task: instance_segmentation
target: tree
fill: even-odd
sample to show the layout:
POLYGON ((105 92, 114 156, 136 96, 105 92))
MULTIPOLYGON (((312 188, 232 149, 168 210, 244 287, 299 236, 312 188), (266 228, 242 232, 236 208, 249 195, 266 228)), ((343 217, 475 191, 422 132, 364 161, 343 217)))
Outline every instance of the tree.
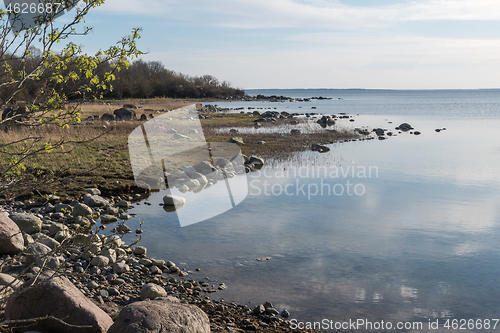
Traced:
MULTIPOLYGON (((129 60, 144 54, 136 47, 136 42, 140 37, 138 28, 133 29, 131 35, 123 38, 105 50, 89 56, 72 40, 89 34, 92 28, 84 25, 84 18, 90 11, 103 4, 105 0, 80 0, 77 8, 65 15, 75 14, 69 23, 58 24, 54 19, 64 11, 68 11, 75 6, 73 0, 58 1, 62 4, 56 11, 56 4, 48 0, 43 0, 35 10, 38 14, 30 24, 24 15, 12 6, 0 11, 0 110, 3 110, 0 131, 16 126, 32 128, 42 126, 55 125, 65 128, 80 122, 79 105, 76 104, 69 108, 65 104, 69 99, 82 98, 101 98, 104 91, 112 90, 111 82, 115 79, 115 73, 129 66, 129 60), (14 109, 15 103, 23 100, 20 107, 14 109)), ((48 140, 39 136, 27 135, 7 142, 0 142, 0 158, 7 156, 9 160, 8 166, 0 169, 0 189, 13 185, 21 173, 27 160, 37 154, 52 152, 62 147, 64 140, 48 140), (21 142, 22 146, 19 151, 12 151, 13 146, 18 147, 21 142)))

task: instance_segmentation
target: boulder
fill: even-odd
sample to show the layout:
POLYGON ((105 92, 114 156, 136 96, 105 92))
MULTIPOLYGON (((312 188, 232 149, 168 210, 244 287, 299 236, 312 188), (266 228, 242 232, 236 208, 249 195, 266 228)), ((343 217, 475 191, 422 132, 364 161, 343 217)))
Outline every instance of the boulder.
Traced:
POLYGON ((42 233, 38 233, 33 235, 33 237, 36 242, 43 244, 51 248, 51 249, 55 249, 56 247, 60 246, 60 243, 54 239, 42 233))
MULTIPOLYGON (((5 318, 8 320, 17 320, 41 317, 48 315, 62 320, 66 323, 73 325, 84 326, 92 326, 85 328, 80 328, 65 325, 53 319, 40 320, 29 326, 29 330, 37 330, 41 332, 80 333, 105 333, 113 323, 112 319, 102 310, 93 303, 75 286, 65 277, 54 277, 50 278, 54 272, 46 271, 39 276, 36 283, 32 287, 24 289, 21 293, 11 297, 7 302, 5 312, 5 318)), ((21 326, 26 327, 27 323, 20 323, 21 326)), ((29 281, 28 284, 34 283, 29 281)))
POLYGON ((313 151, 317 151, 321 153, 327 152, 330 151, 330 148, 322 145, 312 143, 311 148, 313 151))
POLYGON ((108 201, 105 199, 97 195, 86 194, 83 198, 85 204, 91 207, 99 207, 104 206, 108 204, 108 201))
POLYGON ((148 119, 146 114, 143 114, 140 116, 140 120, 143 121, 147 121, 148 119))
POLYGON ((290 133, 293 134, 299 134, 302 132, 298 129, 292 129, 290 133))
POLYGON ((52 249, 48 246, 39 242, 34 242, 26 247, 24 253, 26 257, 26 263, 29 264, 34 263, 32 262, 37 262, 42 258, 52 251, 52 249))
POLYGON ((164 288, 160 286, 153 283, 147 283, 141 288, 140 292, 140 296, 141 300, 147 299, 151 299, 152 300, 158 297, 165 297, 167 294, 164 288))
POLYGON ((10 219, 6 213, 0 213, 0 254, 16 254, 24 249, 24 239, 21 231, 19 227, 15 222, 10 219))
POLYGON ((233 137, 227 141, 231 143, 244 144, 244 142, 242 138, 240 137, 233 137))
POLYGON ((73 211, 73 216, 75 217, 80 216, 89 217, 87 216, 92 216, 93 212, 91 208, 90 207, 86 205, 81 203, 78 203, 74 206, 73 211))
POLYGON ((136 112, 132 110, 126 108, 122 108, 114 111, 113 113, 116 117, 117 119, 122 120, 127 120, 136 119, 136 112))
POLYGON ((215 170, 211 162, 207 161, 203 161, 193 166, 194 169, 196 169, 196 171, 204 175, 208 175, 209 174, 215 170))
POLYGON ((101 120, 104 121, 112 121, 116 120, 116 116, 113 114, 108 113, 104 113, 101 117, 101 120))
POLYGON ((169 206, 174 206, 177 208, 183 207, 186 202, 186 200, 182 197, 171 195, 165 195, 163 198, 164 205, 169 206))
POLYGON ((110 259, 106 256, 102 255, 99 255, 91 259, 90 264, 93 266, 100 267, 104 267, 108 265, 110 263, 110 259))
POLYGON ((115 322, 109 329, 107 333, 149 333, 155 332, 184 333, 210 333, 210 323, 207 315, 197 307, 189 304, 181 304, 177 298, 171 297, 164 297, 151 301, 145 301, 135 302, 123 308, 115 322))
POLYGON ((413 127, 407 123, 403 123, 399 125, 399 129, 406 132, 407 131, 411 130, 412 128, 413 130, 413 127))
POLYGON ((21 230, 27 233, 35 233, 40 231, 41 229, 42 223, 41 219, 34 215, 35 214, 27 213, 14 213, 9 216, 11 220, 15 222, 21 230))

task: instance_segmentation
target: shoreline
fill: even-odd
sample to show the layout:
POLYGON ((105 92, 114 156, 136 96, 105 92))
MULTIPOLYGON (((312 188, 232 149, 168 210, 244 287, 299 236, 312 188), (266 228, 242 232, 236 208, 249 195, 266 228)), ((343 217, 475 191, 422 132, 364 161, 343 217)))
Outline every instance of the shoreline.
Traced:
MULTIPOLYGON (((83 248, 79 248, 79 257, 71 253, 55 264, 64 268, 63 276, 67 277, 88 296, 113 319, 117 318, 119 311, 129 304, 142 301, 139 296, 143 285, 152 282, 165 289, 165 296, 175 296, 202 309, 210 320, 212 332, 225 332, 230 328, 268 332, 298 332, 291 329, 287 314, 280 316, 270 303, 258 305, 254 308, 227 302, 209 301, 202 297, 202 293, 209 294, 223 285, 209 287, 204 279, 191 280, 189 272, 177 271, 177 266, 165 258, 159 260, 147 258, 146 253, 147 249, 136 255, 132 249, 125 245, 108 249, 104 238, 92 243, 93 248, 89 256, 83 248), (114 260, 120 260, 123 267, 127 266, 129 271, 121 273, 126 279, 118 285, 130 283, 123 297, 114 299, 117 287, 111 287, 110 281, 121 279, 113 266, 104 264, 102 271, 98 265, 92 265, 91 261, 100 256, 102 251, 114 249, 117 256, 114 260), (108 289, 89 288, 99 282, 110 285, 108 289), (139 277, 129 276, 127 272, 136 272, 139 277), (104 281, 93 280, 105 275, 104 281), (84 274, 73 274, 76 269, 81 273, 82 269, 84 274), (141 277, 142 272, 148 274, 141 277)), ((207 139, 224 142, 232 140, 237 136, 244 142, 238 142, 242 152, 267 157, 278 157, 285 158, 296 151, 311 150, 321 152, 325 144, 361 140, 364 133, 327 131, 308 133, 293 133, 293 127, 288 134, 278 133, 262 133, 252 134, 233 132, 229 133, 217 133, 217 129, 249 128, 254 127, 271 129, 286 126, 292 127, 311 120, 319 124, 342 119, 349 121, 349 117, 341 116, 337 119, 329 119, 315 113, 290 115, 271 111, 262 112, 255 110, 233 114, 226 114, 217 110, 198 114, 207 139), (264 144, 256 140, 269 142, 264 144)), ((81 226, 82 219, 77 216, 73 216, 74 208, 82 204, 86 204, 82 183, 74 182, 72 191, 63 196, 58 193, 29 196, 22 201, 4 201, 3 209, 12 212, 16 210, 38 215, 47 223, 42 223, 40 230, 45 236, 38 235, 38 240, 53 244, 48 238, 57 237, 50 226, 55 225, 63 231, 78 230, 81 226)), ((107 202, 105 209, 98 206, 92 207, 91 220, 84 223, 87 227, 93 227, 100 231, 106 231, 109 224, 96 225, 95 220, 103 216, 117 224, 115 231, 120 229, 127 230, 126 224, 128 209, 136 201, 148 198, 150 192, 137 186, 128 170, 115 178, 100 177, 105 181, 98 180, 94 177, 87 178, 86 184, 90 192, 107 202)), ((108 158, 112 158, 114 153, 127 151, 127 147, 122 145, 97 150, 98 154, 103 154, 108 158)), ((140 125, 140 121, 116 122, 114 130, 118 127, 122 127, 120 134, 140 125)), ((6 272, 16 273, 16 266, 23 263, 26 258, 14 262, 6 272)), ((94 128, 102 124, 88 118, 85 128, 94 128)), ((23 278, 27 279, 36 275, 39 271, 33 269, 23 278)), ((142 114, 159 111, 152 109, 144 109, 142 114)), ((25 236, 25 245, 29 247, 29 237, 25 236)), ((4 256, 4 261, 13 258, 4 256)), ((91 232, 85 235, 93 237, 91 232)), ((305 330, 300 332, 317 332, 305 330)), ((95 113, 96 110, 85 113, 95 113)))
MULTIPOLYGON (((145 302, 156 302, 148 299, 171 296, 179 299, 181 304, 190 304, 198 307, 207 315, 211 332, 225 332, 238 329, 265 332, 290 332, 289 312, 278 313, 269 301, 251 308, 246 305, 240 305, 230 302, 211 300, 207 295, 226 288, 224 283, 214 284, 210 279, 202 278, 203 271, 202 267, 193 272, 183 270, 166 258, 158 259, 148 258, 146 248, 140 246, 140 241, 132 246, 123 244, 121 236, 134 232, 126 226, 127 216, 135 198, 129 197, 102 197, 97 189, 91 187, 83 200, 67 200, 53 204, 48 203, 37 209, 19 202, 0 207, 0 211, 6 212, 18 226, 22 228, 24 251, 17 255, 2 255, 2 281, 9 281, 8 276, 16 277, 23 283, 40 275, 41 271, 56 272, 67 288, 77 288, 83 297, 90 300, 103 311, 116 323, 125 315, 118 316, 124 308, 132 304, 139 306, 145 302), (145 290, 152 282, 155 286, 152 291, 145 290), (111 234, 107 230, 116 225, 111 234), (97 217, 101 217, 101 223, 96 223, 97 217), (104 219, 115 222, 103 223, 104 219), (98 235, 102 233, 108 236, 98 235)), ((8 319, 21 319, 16 313, 21 312, 16 307, 20 296, 12 296, 17 299, 8 301, 3 316, 7 314, 8 319)), ((4 222, 6 218, 6 213, 0 213, 0 219, 4 222)), ((310 330, 292 330, 296 332, 318 332, 310 330)), ((142 230, 135 230, 139 240, 142 230)), ((11 287, 18 283, 11 283, 11 287)))

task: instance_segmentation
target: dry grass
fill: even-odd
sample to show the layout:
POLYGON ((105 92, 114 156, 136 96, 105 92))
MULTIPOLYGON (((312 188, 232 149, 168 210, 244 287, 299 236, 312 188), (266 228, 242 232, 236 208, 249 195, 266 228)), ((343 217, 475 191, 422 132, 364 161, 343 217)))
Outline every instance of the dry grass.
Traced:
MULTIPOLYGON (((0 197, 13 197, 31 192, 35 189, 36 194, 79 195, 85 187, 98 186, 104 194, 129 193, 134 187, 137 192, 129 157, 128 137, 131 132, 140 125, 141 121, 114 122, 105 129, 99 127, 100 121, 79 126, 73 126, 68 129, 52 126, 31 128, 21 127, 4 132, 0 130, 0 144, 11 142, 28 137, 40 136, 44 138, 43 142, 56 142, 64 139, 63 149, 35 156, 26 163, 27 168, 19 185, 1 193, 0 197)), ((346 131, 338 131, 320 130, 305 134, 292 135, 288 133, 244 133, 232 134, 227 132, 227 128, 240 127, 251 127, 256 117, 250 117, 246 114, 237 113, 233 114, 209 113, 211 119, 203 119, 201 123, 207 142, 226 142, 233 136, 241 137, 246 144, 240 146, 243 153, 249 155, 254 154, 264 157, 287 158, 297 151, 309 150, 312 143, 329 143, 357 139, 359 135, 346 131), (257 144, 263 140, 266 144, 257 144), (226 132, 218 131, 226 128, 226 132)), ((170 109, 192 103, 195 101, 173 100, 158 100, 140 101, 135 100, 114 102, 110 105, 96 104, 83 104, 82 120, 91 115, 109 112, 126 104, 143 104, 141 109, 137 110, 139 114, 147 109, 170 109)), ((0 154, 0 170, 5 170, 11 156, 0 154)), ((274 127, 291 123, 289 119, 281 119, 276 123, 266 123, 263 127, 274 127)), ((8 147, 11 153, 19 152, 22 143, 8 147)))

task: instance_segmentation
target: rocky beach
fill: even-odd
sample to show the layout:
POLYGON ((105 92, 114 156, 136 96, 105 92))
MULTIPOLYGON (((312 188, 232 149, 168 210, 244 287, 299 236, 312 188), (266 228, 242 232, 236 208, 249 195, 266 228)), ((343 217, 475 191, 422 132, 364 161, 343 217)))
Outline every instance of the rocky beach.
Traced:
POLYGON ((223 301, 211 301, 208 295, 226 287, 224 283, 212 283, 209 277, 203 277, 203 267, 197 268, 195 272, 187 271, 168 260, 168 254, 162 259, 148 257, 147 249, 140 245, 141 229, 132 230, 125 224, 134 214, 131 210, 140 195, 128 196, 103 197, 97 188, 86 188, 87 194, 78 199, 51 197, 49 202, 31 201, 22 202, 16 201, 0 207, 0 239, 1 267, 0 282, 2 286, 2 329, 17 331, 60 332, 239 332, 244 331, 285 332, 290 330, 290 312, 286 311, 278 312, 270 302, 251 307, 223 301), (121 237, 134 232, 138 239, 131 244, 125 244, 121 237))
MULTIPOLYGON (((147 197, 151 190, 159 189, 157 170, 182 193, 189 191, 198 192, 224 179, 261 169, 265 163, 264 158, 285 158, 295 151, 309 150, 325 153, 331 149, 326 145, 334 143, 388 138, 414 129, 408 124, 401 124, 393 134, 389 129, 358 127, 351 131, 334 125, 354 122, 356 117, 344 114, 326 115, 315 113, 291 113, 250 107, 246 110, 221 108, 208 104, 203 107, 199 104, 189 120, 200 119, 207 141, 229 142, 249 154, 203 161, 173 173, 166 173, 159 168, 151 174, 146 171, 134 180, 129 171, 130 167, 117 171, 118 177, 99 182, 96 177, 84 180, 95 187, 81 187, 82 181, 66 182, 70 190, 60 194, 53 190, 18 195, 16 199, 4 200, 0 210, 0 240, 2 300, 2 328, 16 331, 67 332, 238 332, 246 331, 275 332, 292 332, 290 321, 294 315, 287 310, 278 311, 274 308, 271 300, 251 307, 230 302, 211 300, 210 295, 227 286, 203 275, 203 266, 191 272, 169 260, 167 252, 162 258, 150 258, 146 248, 140 245, 142 229, 132 230, 126 223, 132 219, 140 219, 132 208, 147 197), (126 244, 123 238, 130 240, 130 235, 135 235, 134 240, 126 244)), ((125 132, 143 122, 169 112, 168 108, 156 109, 127 104, 111 113, 106 111, 113 105, 107 103, 85 119, 80 128, 107 130, 122 127, 125 132)), ((184 205, 184 199, 167 195, 162 199, 166 210, 179 209, 184 205)), ((105 149, 99 148, 96 154, 104 154, 106 161, 118 147, 111 146, 105 149)), ((189 140, 187 135, 171 130, 166 133, 173 136, 172 140, 189 140)), ((283 96, 271 101, 288 101, 283 96)))

